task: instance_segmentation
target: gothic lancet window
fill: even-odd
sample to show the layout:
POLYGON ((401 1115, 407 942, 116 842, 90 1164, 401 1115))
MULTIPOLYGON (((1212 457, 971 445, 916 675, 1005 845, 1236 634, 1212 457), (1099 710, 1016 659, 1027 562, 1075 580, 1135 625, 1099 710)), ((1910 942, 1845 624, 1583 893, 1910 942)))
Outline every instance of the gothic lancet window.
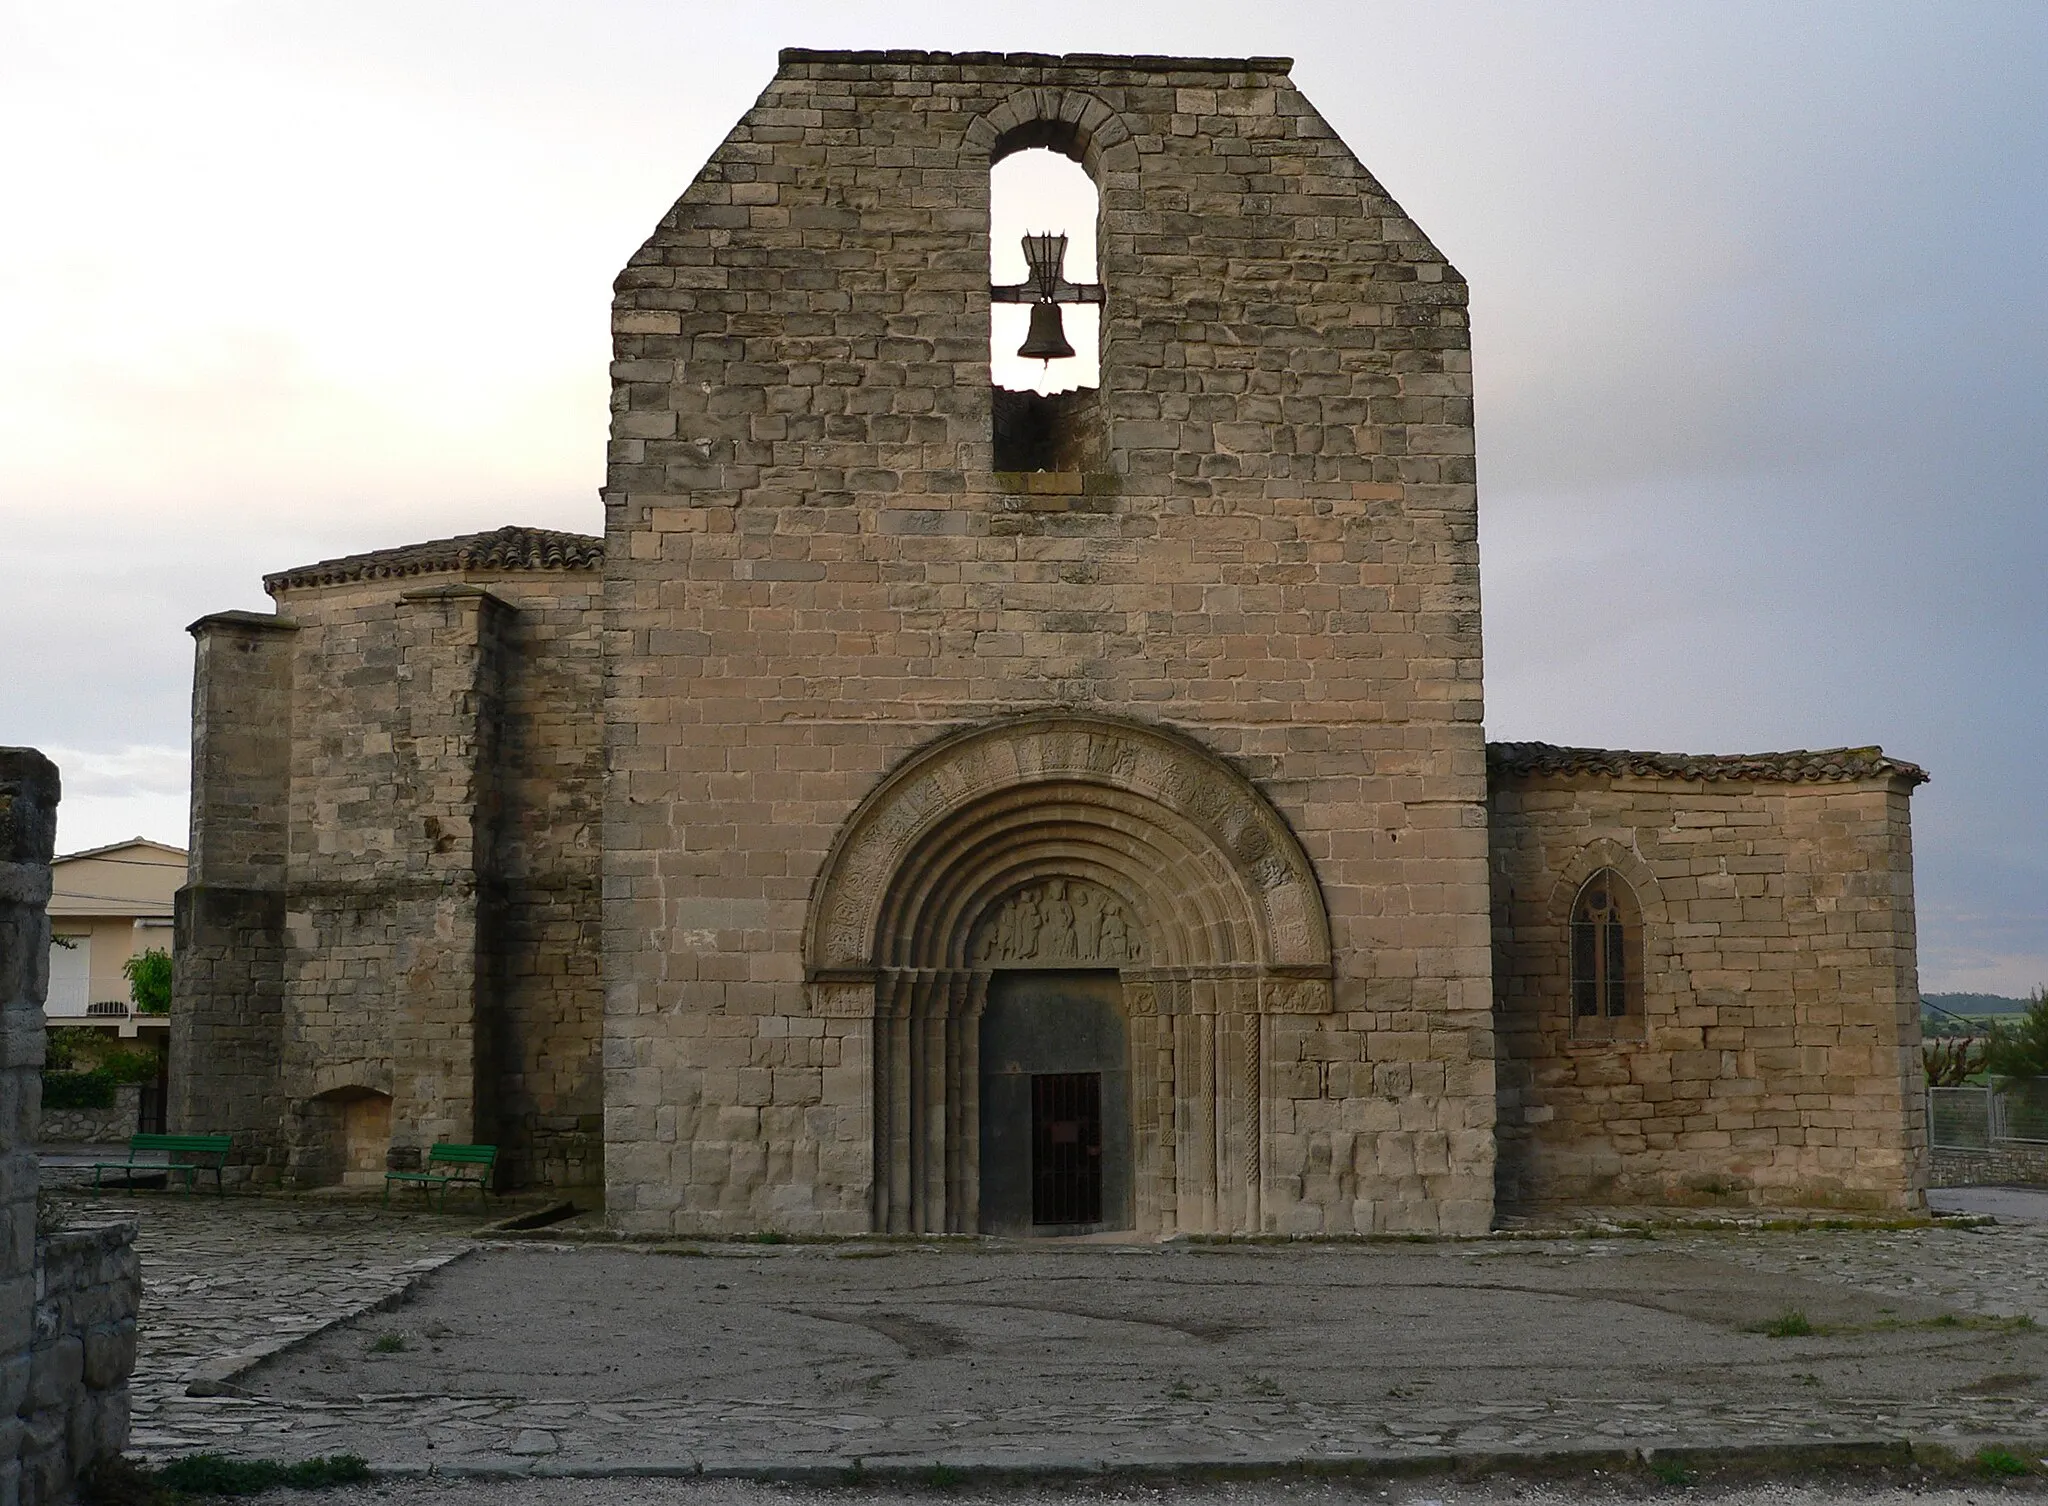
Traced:
POLYGON ((1611 869, 1602 869, 1586 881, 1577 895, 1570 917, 1571 1007, 1575 1033, 1601 1033, 1601 1024, 1640 1018, 1642 1013, 1643 949, 1639 906, 1629 885, 1611 869))

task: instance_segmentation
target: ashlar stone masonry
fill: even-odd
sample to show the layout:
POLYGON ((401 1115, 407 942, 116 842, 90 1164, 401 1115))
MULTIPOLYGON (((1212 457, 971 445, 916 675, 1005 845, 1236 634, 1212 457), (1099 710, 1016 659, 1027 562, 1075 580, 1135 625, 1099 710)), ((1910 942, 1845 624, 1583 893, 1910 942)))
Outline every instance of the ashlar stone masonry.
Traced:
POLYGON ((1904 1068, 1916 1045, 1906 793, 1920 773, 1877 755, 1671 762, 1554 749, 1562 773, 1484 744, 1471 373, 1464 281, 1291 84, 1286 60, 795 51, 617 279, 603 539, 512 528, 273 575, 274 616, 227 614, 198 623, 192 880, 181 903, 176 1112, 185 1126, 233 1130, 252 1176, 360 1179, 437 1139, 496 1138, 514 1180, 574 1182, 602 1173, 610 1218, 625 1231, 1479 1232, 1507 1199, 1676 1198, 1914 1205, 1926 1159, 1904 1068), (1049 398, 991 381, 990 168, 1040 147, 1081 164, 1099 200, 1099 385, 1049 398), (1631 758, 1620 814, 1603 769, 1631 758))

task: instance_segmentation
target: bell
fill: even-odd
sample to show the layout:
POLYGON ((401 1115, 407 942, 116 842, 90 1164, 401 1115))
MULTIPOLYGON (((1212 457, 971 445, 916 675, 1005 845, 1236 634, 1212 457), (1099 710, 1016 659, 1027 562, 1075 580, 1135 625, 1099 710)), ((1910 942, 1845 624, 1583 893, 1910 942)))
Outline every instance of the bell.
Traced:
POLYGON ((1030 308, 1030 322, 1026 339, 1016 353, 1021 357, 1044 360, 1074 357, 1075 352, 1065 337, 1061 310, 1058 304, 1050 302, 1034 302, 1030 308))

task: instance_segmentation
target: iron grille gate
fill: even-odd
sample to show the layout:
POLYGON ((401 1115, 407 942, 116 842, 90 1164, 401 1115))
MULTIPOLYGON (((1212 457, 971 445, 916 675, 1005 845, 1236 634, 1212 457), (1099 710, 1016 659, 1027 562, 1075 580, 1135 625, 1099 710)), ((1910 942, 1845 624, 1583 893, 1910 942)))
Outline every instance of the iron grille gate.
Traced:
POLYGON ((1037 1225, 1097 1224, 1102 1219, 1102 1081, 1100 1073, 1035 1074, 1032 1078, 1032 1127, 1033 1223, 1037 1225))

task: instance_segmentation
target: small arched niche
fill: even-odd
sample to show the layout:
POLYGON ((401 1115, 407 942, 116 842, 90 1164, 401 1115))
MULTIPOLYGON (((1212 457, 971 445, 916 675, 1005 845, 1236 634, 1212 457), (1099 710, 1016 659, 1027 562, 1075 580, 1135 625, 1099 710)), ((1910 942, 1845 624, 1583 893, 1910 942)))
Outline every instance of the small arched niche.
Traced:
POLYGON ((369 1188, 382 1187, 391 1140, 392 1100, 389 1094, 362 1085, 351 1085, 321 1093, 307 1105, 306 1143, 302 1157, 301 1179, 309 1184, 369 1188))
POLYGON ((1096 185, 1078 159, 1014 131, 991 160, 990 235, 992 434, 997 472, 1083 472, 1102 468, 1103 426, 1099 402, 1101 311, 1096 235, 1100 200, 1096 185), (1064 246, 1040 239, 1034 267, 1025 238, 1064 237, 1064 246), (1072 353, 1035 359, 1025 349, 1059 349, 1061 340, 1072 353))

